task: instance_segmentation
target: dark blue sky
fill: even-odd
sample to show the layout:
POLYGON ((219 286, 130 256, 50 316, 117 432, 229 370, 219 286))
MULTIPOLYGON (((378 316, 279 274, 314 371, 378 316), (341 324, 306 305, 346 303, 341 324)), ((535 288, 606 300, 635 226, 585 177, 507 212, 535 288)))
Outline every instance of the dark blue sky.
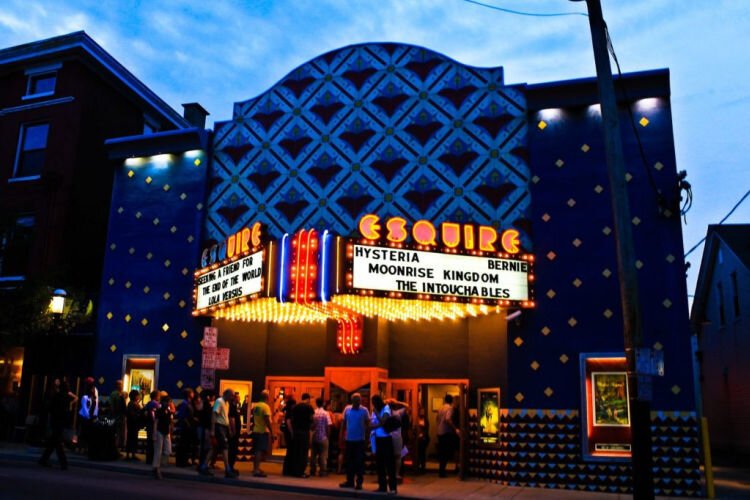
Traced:
MULTIPOLYGON (((4 0, 0 13, 0 48, 83 29, 178 111, 182 102, 200 101, 211 113, 212 121, 232 118, 232 103, 258 95, 298 65, 322 53, 348 44, 372 41, 398 41, 425 46, 469 65, 505 67, 506 83, 533 83, 595 75, 587 18, 578 16, 544 18, 512 15, 457 0, 320 0, 172 1, 4 0)), ((623 72, 668 67, 671 71, 672 101, 678 168, 687 170, 696 198, 684 229, 686 249, 704 237, 707 224, 718 222, 750 187, 750 142, 747 131, 750 120, 750 57, 746 38, 750 20, 750 0, 716 0, 709 2, 678 0, 602 0, 604 12, 623 72)), ((585 11, 585 4, 563 0, 481 0, 497 6, 540 13, 585 11)), ((691 294, 700 262, 700 249, 690 256, 689 288, 691 294)), ((750 200, 746 202, 726 223, 750 221, 750 200)))

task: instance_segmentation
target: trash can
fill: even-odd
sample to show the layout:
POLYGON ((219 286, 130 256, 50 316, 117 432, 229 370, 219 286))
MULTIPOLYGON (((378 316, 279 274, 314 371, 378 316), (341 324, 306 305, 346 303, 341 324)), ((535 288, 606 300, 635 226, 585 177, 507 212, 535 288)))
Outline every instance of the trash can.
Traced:
POLYGON ((90 433, 88 440, 88 455, 90 460, 103 461, 110 461, 119 459, 119 451, 116 446, 116 421, 112 418, 100 418, 91 424, 90 433))

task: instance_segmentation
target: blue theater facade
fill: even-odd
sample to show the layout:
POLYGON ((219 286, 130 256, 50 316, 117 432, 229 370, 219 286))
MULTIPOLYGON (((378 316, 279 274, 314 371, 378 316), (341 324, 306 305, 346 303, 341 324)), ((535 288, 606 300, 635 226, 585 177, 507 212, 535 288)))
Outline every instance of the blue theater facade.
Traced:
MULTIPOLYGON (((342 401, 355 390, 405 398, 434 422, 433 400, 455 390, 465 407, 465 469, 469 475, 514 485, 627 493, 630 487, 629 415, 613 223, 595 79, 507 86, 502 68, 473 68, 421 47, 379 43, 344 47, 304 63, 260 96, 235 104, 231 120, 217 122, 213 131, 191 129, 108 140, 115 175, 98 323, 96 376, 104 386, 124 376, 129 387, 159 387, 169 391, 232 380, 256 394, 267 386, 275 398, 304 390, 342 401), (424 284, 404 264, 415 256, 450 271, 489 265, 524 273, 512 286, 450 288, 450 283, 424 284), (396 252, 380 274, 355 259, 376 248, 396 252), (206 350, 228 349, 229 365, 215 370, 202 365, 206 350), (218 349, 204 339, 205 326, 218 329, 218 349), (403 273, 397 285, 387 270, 403 273)), ((627 125, 632 111, 646 156, 645 166, 632 128, 622 126, 646 346, 663 354, 665 374, 653 378, 652 419, 655 490, 659 495, 701 495, 699 426, 696 415, 668 74, 667 69, 623 76, 628 98, 620 94, 621 121, 627 125)))

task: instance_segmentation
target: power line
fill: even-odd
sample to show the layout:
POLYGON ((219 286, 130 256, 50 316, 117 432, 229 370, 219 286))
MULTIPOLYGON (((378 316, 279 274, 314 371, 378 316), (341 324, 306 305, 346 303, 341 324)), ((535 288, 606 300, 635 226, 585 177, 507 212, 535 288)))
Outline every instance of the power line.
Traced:
MULTIPOLYGON (((742 197, 719 223, 719 226, 728 219, 734 212, 744 201, 750 194, 750 190, 748 190, 742 197)), ((685 258, 695 250, 702 244, 703 244, 707 237, 703 237, 700 241, 689 250, 684 256, 685 258)))
POLYGON ((579 12, 550 13, 535 13, 519 11, 487 4, 474 0, 463 0, 466 2, 503 12, 517 15, 535 17, 549 17, 572 16, 581 16, 588 17, 588 14, 579 12))

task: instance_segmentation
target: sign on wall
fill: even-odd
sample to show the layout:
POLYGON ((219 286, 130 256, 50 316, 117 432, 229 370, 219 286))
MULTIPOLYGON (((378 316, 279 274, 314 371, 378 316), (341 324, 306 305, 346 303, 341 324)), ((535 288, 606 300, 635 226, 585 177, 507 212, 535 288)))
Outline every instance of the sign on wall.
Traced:
POLYGON ((196 311, 259 293, 262 289, 263 259, 264 252, 262 250, 214 269, 209 268, 199 272, 195 279, 196 311))
POLYGON ((404 293, 486 299, 505 301, 526 301, 530 299, 528 285, 530 270, 529 262, 522 260, 465 255, 363 245, 353 245, 352 288, 404 293))

